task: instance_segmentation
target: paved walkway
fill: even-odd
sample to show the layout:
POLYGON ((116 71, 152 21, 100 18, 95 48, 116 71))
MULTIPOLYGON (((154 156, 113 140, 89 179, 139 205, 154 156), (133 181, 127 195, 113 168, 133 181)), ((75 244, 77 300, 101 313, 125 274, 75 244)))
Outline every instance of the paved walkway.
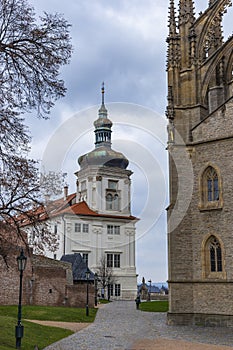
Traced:
POLYGON ((46 350, 132 350, 136 348, 132 345, 137 341, 144 339, 170 339, 209 344, 223 345, 233 347, 233 329, 205 327, 207 328, 197 327, 189 327, 181 326, 175 327, 166 325, 166 313, 157 313, 143 312, 135 309, 135 302, 129 301, 119 301, 110 303, 99 309, 94 323, 82 330, 58 342, 46 347, 46 350))

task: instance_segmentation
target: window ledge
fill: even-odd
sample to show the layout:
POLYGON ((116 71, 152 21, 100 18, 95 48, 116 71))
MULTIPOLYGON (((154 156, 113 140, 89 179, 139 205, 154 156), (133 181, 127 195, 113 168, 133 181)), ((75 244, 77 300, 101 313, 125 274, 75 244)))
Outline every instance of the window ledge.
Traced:
POLYGON ((203 276, 206 281, 210 280, 212 281, 217 280, 215 281, 222 280, 226 280, 227 276, 226 275, 226 271, 221 271, 217 272, 206 272, 205 276, 203 276))
POLYGON ((222 210, 223 206, 223 203, 222 203, 218 201, 214 201, 212 202, 208 202, 199 204, 198 208, 199 208, 200 211, 204 211, 217 210, 222 210))

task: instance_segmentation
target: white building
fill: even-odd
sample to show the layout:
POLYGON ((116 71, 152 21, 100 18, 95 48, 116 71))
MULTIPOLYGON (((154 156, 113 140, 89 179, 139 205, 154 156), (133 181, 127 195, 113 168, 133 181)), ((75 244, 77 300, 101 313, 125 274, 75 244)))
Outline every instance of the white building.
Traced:
POLYGON ((95 130, 95 147, 93 151, 79 157, 80 170, 75 173, 77 177, 77 192, 68 196, 68 188, 64 192, 64 198, 54 202, 56 208, 50 215, 51 225, 59 237, 59 248, 55 253, 46 255, 60 259, 63 254, 81 253, 91 270, 95 271, 100 264, 100 259, 105 256, 109 267, 112 267, 115 277, 115 282, 111 289, 112 298, 121 299, 134 299, 137 293, 137 283, 135 261, 135 225, 138 219, 131 215, 131 171, 127 169, 128 161, 123 154, 115 151, 111 148, 111 131, 112 123, 108 118, 104 102, 104 88, 102 88, 102 103, 97 120, 94 122, 95 130))

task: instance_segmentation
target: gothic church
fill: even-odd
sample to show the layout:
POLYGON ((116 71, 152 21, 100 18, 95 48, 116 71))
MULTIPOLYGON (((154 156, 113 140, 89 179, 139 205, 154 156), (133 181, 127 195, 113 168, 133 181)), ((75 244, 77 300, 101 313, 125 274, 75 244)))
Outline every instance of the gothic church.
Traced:
POLYGON ((207 9, 196 18, 194 11, 194 2, 190 0, 179 0, 178 17, 174 0, 170 0, 167 70, 168 78, 168 103, 166 112, 168 120, 168 142, 170 189, 170 204, 168 208, 168 232, 169 286, 170 302, 168 316, 168 324, 191 324, 233 326, 233 217, 232 213, 233 181, 233 36, 224 41, 223 37, 222 24, 223 17, 232 1, 227 0, 210 0, 207 9))

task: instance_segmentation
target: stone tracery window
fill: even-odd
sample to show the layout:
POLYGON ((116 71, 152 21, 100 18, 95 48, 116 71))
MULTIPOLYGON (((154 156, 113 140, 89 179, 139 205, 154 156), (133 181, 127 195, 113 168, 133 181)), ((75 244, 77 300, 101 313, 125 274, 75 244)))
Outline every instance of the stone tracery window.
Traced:
POLYGON ((213 235, 209 241, 209 250, 210 264, 210 268, 211 272, 221 272, 222 270, 222 253, 221 246, 218 240, 213 235))
POLYGON ((210 166, 206 169, 205 174, 205 178, 207 189, 207 201, 212 202, 210 201, 215 201, 219 200, 219 189, 218 176, 214 168, 210 166))
POLYGON ((215 235, 210 235, 207 240, 203 242, 203 277, 205 278, 224 279, 226 278, 226 274, 224 266, 225 266, 224 261, 224 252, 223 248, 222 243, 215 235))
POLYGON ((200 184, 200 198, 201 200, 199 206, 201 210, 216 209, 221 209, 223 204, 222 197, 221 180, 215 168, 211 166, 208 166, 202 174, 200 184))

